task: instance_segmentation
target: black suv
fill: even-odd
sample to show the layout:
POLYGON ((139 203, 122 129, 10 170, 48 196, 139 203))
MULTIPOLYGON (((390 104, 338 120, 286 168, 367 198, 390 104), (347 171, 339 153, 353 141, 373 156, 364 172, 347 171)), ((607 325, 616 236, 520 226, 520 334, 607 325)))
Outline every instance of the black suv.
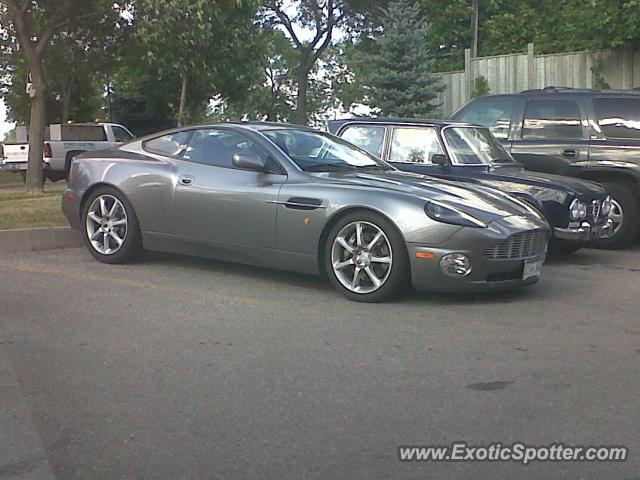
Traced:
POLYGON ((492 132, 527 170, 574 176, 605 184, 612 197, 613 234, 608 238, 599 241, 600 245, 609 248, 623 248, 632 243, 640 230, 640 91, 583 90, 548 87, 540 90, 530 90, 515 94, 494 95, 476 98, 452 115, 453 119, 489 127, 492 132))

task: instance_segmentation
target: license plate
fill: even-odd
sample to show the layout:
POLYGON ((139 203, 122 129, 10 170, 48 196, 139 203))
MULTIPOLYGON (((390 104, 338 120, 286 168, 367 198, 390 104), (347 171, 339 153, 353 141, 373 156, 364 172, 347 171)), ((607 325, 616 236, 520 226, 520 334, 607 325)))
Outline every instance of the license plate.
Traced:
POLYGON ((532 259, 524 260, 523 277, 522 275, 523 280, 533 277, 540 277, 543 262, 542 260, 532 259))

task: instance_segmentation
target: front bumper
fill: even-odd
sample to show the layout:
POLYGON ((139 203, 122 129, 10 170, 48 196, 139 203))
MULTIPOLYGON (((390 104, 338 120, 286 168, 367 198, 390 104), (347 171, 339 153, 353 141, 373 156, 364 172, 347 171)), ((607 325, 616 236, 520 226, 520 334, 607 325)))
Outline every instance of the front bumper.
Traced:
POLYGON ((511 290, 535 283, 540 279, 536 276, 523 279, 525 261, 544 261, 547 252, 525 258, 497 259, 485 257, 485 251, 508 239, 512 235, 528 230, 543 229, 548 232, 548 224, 535 221, 523 222, 523 228, 515 229, 506 224, 495 222, 487 229, 462 228, 442 245, 436 247, 415 243, 407 244, 410 260, 413 287, 417 290, 445 292, 511 290), (441 257, 451 253, 464 253, 471 262, 471 272, 463 277, 451 277, 442 271, 440 264, 441 257), (425 253, 434 256, 425 259, 425 253))
POLYGON ((584 222, 580 225, 575 227, 567 228, 554 227, 553 231, 554 237, 561 240, 578 241, 587 241, 606 237, 610 236, 613 230, 613 222, 609 219, 604 223, 599 225, 591 226, 588 222, 584 222))

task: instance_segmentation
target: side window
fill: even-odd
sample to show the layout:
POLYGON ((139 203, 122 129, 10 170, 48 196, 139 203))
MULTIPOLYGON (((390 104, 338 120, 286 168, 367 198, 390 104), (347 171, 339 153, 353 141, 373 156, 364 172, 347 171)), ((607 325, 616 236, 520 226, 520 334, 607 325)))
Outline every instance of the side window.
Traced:
POLYGON ((127 142, 133 139, 133 137, 128 131, 121 127, 117 126, 112 126, 112 131, 116 142, 127 142))
POLYGON ((189 140, 194 132, 190 130, 188 131, 183 131, 163 136, 144 142, 144 149, 154 153, 172 156, 179 156, 183 154, 189 144, 189 140))
POLYGON ((640 140, 640 98, 598 98, 594 100, 594 106, 596 113, 596 117, 604 135, 609 138, 632 139, 640 140))
POLYGON ((214 129, 203 129, 195 131, 190 143, 183 155, 185 159, 204 164, 228 168, 235 168, 232 162, 234 154, 251 154, 259 156, 266 163, 268 159, 268 155, 266 151, 251 140, 240 134, 231 131, 214 129))
POLYGON ((384 140, 385 126, 355 125, 346 128, 346 130, 341 134, 341 138, 376 156, 381 157, 384 140))
POLYGON ((408 127, 406 128, 393 128, 392 141, 389 157, 389 161, 394 162, 431 163, 431 157, 435 154, 444 154, 438 140, 438 136, 434 127, 426 127, 412 128, 408 127))
POLYGON ((488 127, 493 135, 497 138, 502 139, 508 139, 510 124, 513 109, 514 101, 512 97, 487 97, 477 99, 468 105, 460 114, 456 116, 456 120, 488 127))
POLYGON ((576 139, 583 138, 583 134, 581 124, 581 117, 578 104, 574 101, 560 100, 539 99, 539 100, 528 100, 525 107, 522 134, 522 139, 576 139))

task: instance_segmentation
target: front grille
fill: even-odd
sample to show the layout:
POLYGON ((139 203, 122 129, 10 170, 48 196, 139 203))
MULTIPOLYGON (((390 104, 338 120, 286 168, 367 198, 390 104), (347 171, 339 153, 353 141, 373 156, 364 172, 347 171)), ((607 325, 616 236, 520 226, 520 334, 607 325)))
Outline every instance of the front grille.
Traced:
POLYGON ((591 224, 597 224, 602 223, 605 219, 602 213, 601 209, 602 205, 602 201, 598 199, 596 199, 587 202, 587 214, 585 220, 591 224))
POLYGON ((548 239, 548 232, 542 229, 536 229, 515 234, 493 247, 484 250, 483 254, 485 258, 497 260, 507 260, 531 258, 543 255, 545 252, 548 239))

